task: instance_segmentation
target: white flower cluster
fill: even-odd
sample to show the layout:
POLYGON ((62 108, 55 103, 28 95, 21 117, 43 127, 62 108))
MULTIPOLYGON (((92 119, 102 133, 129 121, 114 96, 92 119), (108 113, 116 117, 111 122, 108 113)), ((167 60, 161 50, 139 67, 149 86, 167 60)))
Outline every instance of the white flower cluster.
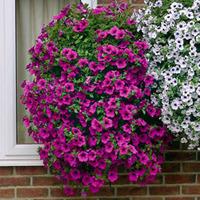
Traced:
POLYGON ((150 63, 149 72, 154 75, 157 82, 156 88, 158 93, 152 99, 153 103, 162 107, 162 121, 175 136, 179 137, 182 143, 188 143, 188 148, 192 149, 196 148, 200 151, 200 0, 187 0, 192 2, 191 5, 185 5, 178 0, 167 5, 168 0, 158 0, 153 2, 150 0, 145 0, 146 7, 133 15, 138 23, 138 31, 142 31, 145 39, 149 42, 151 49, 149 53, 149 61, 150 63))

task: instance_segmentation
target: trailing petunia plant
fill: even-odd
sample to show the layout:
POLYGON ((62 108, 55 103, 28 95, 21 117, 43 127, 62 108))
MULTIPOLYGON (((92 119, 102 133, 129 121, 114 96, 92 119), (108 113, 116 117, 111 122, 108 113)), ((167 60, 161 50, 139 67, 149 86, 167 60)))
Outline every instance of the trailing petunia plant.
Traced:
POLYGON ((175 1, 169 0, 145 0, 146 7, 135 14, 136 20, 139 24, 137 29, 142 32, 145 39, 150 43, 150 49, 148 58, 150 63, 149 72, 155 78, 157 83, 154 86, 158 92, 151 96, 153 105, 161 107, 161 116, 163 122, 172 133, 180 139, 182 143, 187 143, 190 150, 196 148, 200 150, 200 0, 179 0, 175 1))
POLYGON ((24 93, 21 99, 27 110, 27 114, 24 118, 24 123, 35 142, 43 144, 39 151, 40 157, 44 163, 64 184, 64 190, 67 195, 72 195, 76 192, 80 192, 84 195, 89 191, 94 193, 99 191, 105 184, 117 181, 119 168, 124 168, 128 173, 130 182, 148 183, 153 180, 160 171, 163 160, 163 151, 169 139, 165 129, 158 119, 160 115, 160 109, 150 104, 151 89, 154 79, 151 75, 146 75, 148 64, 145 53, 148 48, 148 44, 140 39, 140 35, 136 31, 135 21, 130 19, 131 9, 125 4, 116 5, 111 3, 108 7, 99 6, 94 9, 88 9, 86 5, 80 4, 71 8, 69 4, 44 28, 38 37, 34 46, 30 49, 31 61, 26 67, 33 77, 33 81, 24 81, 22 85, 24 93))

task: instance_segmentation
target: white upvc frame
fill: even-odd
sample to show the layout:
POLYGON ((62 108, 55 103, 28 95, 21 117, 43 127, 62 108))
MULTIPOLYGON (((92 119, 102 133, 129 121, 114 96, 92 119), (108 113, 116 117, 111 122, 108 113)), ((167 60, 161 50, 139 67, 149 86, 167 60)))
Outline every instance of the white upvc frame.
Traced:
POLYGON ((90 6, 88 7, 95 8, 97 5, 97 0, 81 0, 82 2, 88 4, 90 6))
MULTIPOLYGON (((15 0, 0 0, 0 166, 38 166, 42 165, 42 164, 37 153, 38 144, 26 144, 22 145, 16 143, 16 139, 17 135, 16 130, 16 39, 15 35, 16 33, 15 29, 16 25, 15 12, 15 0)), ((90 7, 96 7, 97 4, 97 0, 82 0, 83 3, 88 3, 90 7)))

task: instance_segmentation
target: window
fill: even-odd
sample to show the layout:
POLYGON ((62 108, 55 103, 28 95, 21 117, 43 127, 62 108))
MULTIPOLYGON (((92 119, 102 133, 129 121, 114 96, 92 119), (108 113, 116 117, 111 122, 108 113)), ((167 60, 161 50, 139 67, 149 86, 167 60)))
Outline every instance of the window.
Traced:
POLYGON ((79 4, 80 0, 39 0, 16 0, 16 41, 16 46, 17 80, 17 125, 17 144, 26 144, 33 143, 32 139, 26 134, 24 134, 26 130, 22 122, 24 114, 25 116, 25 111, 24 106, 20 104, 20 97, 22 94, 22 90, 20 86, 22 81, 29 78, 29 74, 25 71, 25 67, 29 60, 28 49, 34 45, 36 39, 40 32, 41 28, 43 24, 48 24, 52 16, 57 14, 66 4, 71 2, 79 4))
MULTIPOLYGON (((0 25, 1 29, 0 36, 0 107, 0 166, 32 165, 42 165, 42 164, 37 153, 38 144, 33 144, 32 140, 26 136, 25 131, 22 125, 23 108, 19 103, 19 97, 21 92, 19 86, 21 81, 27 77, 25 70, 25 66, 28 61, 27 48, 31 47, 43 23, 47 23, 50 17, 59 11, 69 0, 0 0, 0 25)), ((92 7, 96 6, 96 0, 85 0, 81 2, 87 3, 92 7)))

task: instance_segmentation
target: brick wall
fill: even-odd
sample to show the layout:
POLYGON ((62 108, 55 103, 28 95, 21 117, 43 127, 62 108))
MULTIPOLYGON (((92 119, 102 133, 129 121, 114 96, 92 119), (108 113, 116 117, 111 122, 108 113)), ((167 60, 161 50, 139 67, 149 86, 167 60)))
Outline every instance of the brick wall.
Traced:
MULTIPOLYGON (((163 165, 163 172, 159 175, 157 179, 153 184, 142 187, 128 182, 126 174, 122 172, 120 175, 120 180, 110 188, 110 186, 106 186, 97 194, 94 196, 90 195, 85 199, 100 200, 200 200, 200 152, 186 150, 179 147, 179 144, 174 143, 166 153, 165 155, 166 161, 163 165)), ((0 199, 25 199, 27 200, 46 199, 50 200, 57 199, 61 200, 66 199, 62 191, 60 183, 42 167, 0 167, 0 199)), ((67 199, 73 199, 80 200, 85 198, 77 197, 67 199)))
MULTIPOLYGON (((95 196, 90 195, 85 199, 98 200, 200 200, 200 152, 186 150, 175 142, 165 155, 166 161, 163 165, 163 172, 159 175, 157 180, 153 184, 143 187, 137 185, 131 184, 127 181, 127 175, 122 172, 120 176, 120 180, 114 185, 112 187, 106 186, 95 196)), ((45 199, 51 200, 56 199, 62 200, 66 199, 63 193, 59 182, 42 167, 0 167, 0 199, 24 199, 28 200, 45 199)), ((136 8, 142 6, 143 0, 128 0, 136 8)), ((100 5, 110 2, 107 0, 99 0, 100 5)), ((73 199, 82 200, 81 196, 67 199, 73 199)))

